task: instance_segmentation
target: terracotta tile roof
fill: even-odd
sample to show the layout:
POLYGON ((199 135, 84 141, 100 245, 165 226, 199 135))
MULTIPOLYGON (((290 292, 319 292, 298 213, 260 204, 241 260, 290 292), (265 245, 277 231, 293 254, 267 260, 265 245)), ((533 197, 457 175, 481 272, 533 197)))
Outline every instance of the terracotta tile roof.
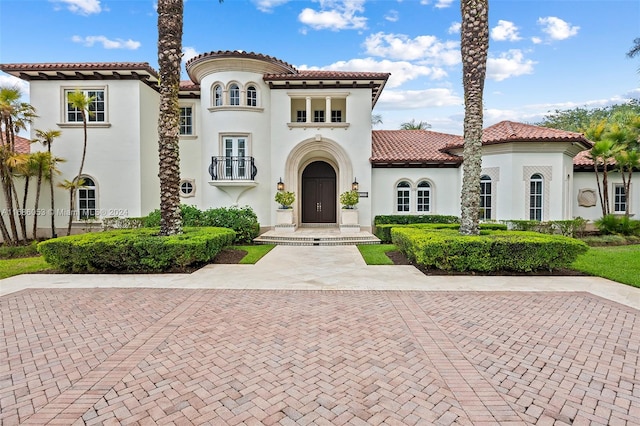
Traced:
POLYGON ((192 82, 191 80, 182 80, 181 82, 180 80, 180 85, 179 90, 182 91, 200 91, 200 85, 192 82))
POLYGON ((28 139, 19 136, 15 136, 15 151, 18 153, 30 153, 31 151, 31 141, 28 139))
POLYGON ((299 72, 296 74, 265 74, 264 79, 266 81, 274 81, 289 80, 293 81, 306 80, 383 80, 387 80, 391 74, 387 73, 344 71, 312 70, 304 70, 299 72))
POLYGON ((142 71, 158 79, 158 74, 147 62, 97 62, 95 63, 26 63, 0 64, 0 70, 11 74, 15 74, 21 72, 64 72, 87 71, 142 71))
POLYGON ((452 155, 442 151, 446 146, 460 143, 463 139, 459 136, 424 130, 373 130, 372 135, 372 154, 370 161, 374 164, 434 164, 453 163, 458 164, 462 161, 461 157, 452 155))
POLYGON ((592 160, 588 157, 589 155, 589 150, 586 150, 579 153, 574 157, 573 162, 574 166, 583 167, 593 168, 594 164, 593 160, 592 160))
POLYGON ((195 64, 208 59, 227 58, 243 58, 254 59, 271 63, 283 68, 292 73, 298 73, 297 69, 292 65, 277 58, 271 56, 253 52, 235 51, 225 50, 227 51, 215 51, 201 54, 188 60, 185 65, 187 72, 195 64))
MULTIPOLYGON (((592 143, 586 139, 582 133, 572 132, 533 125, 509 121, 503 121, 483 129, 482 145, 487 145, 518 142, 577 142, 582 144, 585 149, 591 148, 592 143)), ((460 148, 464 145, 462 141, 455 145, 447 146, 447 149, 460 148)))

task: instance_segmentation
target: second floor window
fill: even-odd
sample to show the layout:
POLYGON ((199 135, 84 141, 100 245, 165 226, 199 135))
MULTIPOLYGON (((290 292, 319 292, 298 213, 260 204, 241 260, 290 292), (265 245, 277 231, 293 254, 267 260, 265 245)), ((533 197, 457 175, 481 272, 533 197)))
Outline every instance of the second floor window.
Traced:
POLYGON ((340 110, 332 110, 331 113, 331 122, 342 122, 342 111, 340 110))
MULTIPOLYGON (((91 99, 88 110, 87 117, 87 122, 106 122, 106 104, 105 91, 102 89, 97 89, 95 90, 80 90, 87 98, 91 99)), ((82 123, 82 114, 81 110, 74 107, 69 103, 67 101, 66 108, 66 114, 67 122, 74 123, 82 123)), ((68 97, 70 93, 74 93, 75 89, 65 91, 65 96, 68 97)))
POLYGON ((314 110, 314 122, 325 122, 325 111, 323 110, 314 110))
POLYGON ((233 83, 230 87, 229 91, 229 95, 230 105, 235 106, 239 106, 240 104, 240 90, 237 84, 233 83))
POLYGON ((247 89, 247 106, 256 107, 257 105, 257 91, 255 87, 250 85, 247 89))
POLYGON ((192 107, 180 107, 180 118, 179 131, 180 135, 193 135, 193 111, 192 107))
POLYGON ((304 110, 299 110, 297 111, 296 112, 296 121, 299 122, 306 122, 306 111, 304 110))
POLYGON ((220 85, 216 85, 213 90, 214 94, 214 106, 222 106, 223 104, 223 93, 222 88, 220 85))

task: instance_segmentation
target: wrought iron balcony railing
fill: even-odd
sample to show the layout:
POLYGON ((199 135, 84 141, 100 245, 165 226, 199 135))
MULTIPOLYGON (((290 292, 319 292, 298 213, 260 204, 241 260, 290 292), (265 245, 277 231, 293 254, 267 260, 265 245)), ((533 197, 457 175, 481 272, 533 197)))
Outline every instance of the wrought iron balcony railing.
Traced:
POLYGON ((212 156, 212 160, 209 169, 209 173, 213 181, 220 180, 240 181, 247 180, 254 180, 257 173, 257 169, 255 165, 255 161, 253 157, 237 156, 212 156))

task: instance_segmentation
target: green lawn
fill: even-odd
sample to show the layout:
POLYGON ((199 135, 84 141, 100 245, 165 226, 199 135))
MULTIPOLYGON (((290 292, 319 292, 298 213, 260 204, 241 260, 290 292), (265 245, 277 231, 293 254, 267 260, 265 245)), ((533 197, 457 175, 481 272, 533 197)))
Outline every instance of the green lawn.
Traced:
POLYGON ((230 247, 230 248, 238 250, 242 250, 247 251, 247 255, 238 263, 243 264, 254 264, 276 246, 272 244, 263 244, 261 245, 234 246, 230 247))
POLYGON ((640 287, 640 245, 635 245, 600 247, 591 247, 588 252, 578 257, 578 259, 570 266, 574 269, 591 275, 598 276, 622 283, 631 285, 635 287, 640 287))
POLYGON ((366 245, 358 245, 358 248, 365 261, 368 265, 391 265, 394 263, 384 254, 389 251, 393 251, 397 249, 395 245, 391 244, 370 244, 366 245))
POLYGON ((41 257, 25 257, 27 258, 5 259, 0 260, 0 279, 7 278, 16 275, 27 273, 36 273, 51 269, 53 268, 41 257))

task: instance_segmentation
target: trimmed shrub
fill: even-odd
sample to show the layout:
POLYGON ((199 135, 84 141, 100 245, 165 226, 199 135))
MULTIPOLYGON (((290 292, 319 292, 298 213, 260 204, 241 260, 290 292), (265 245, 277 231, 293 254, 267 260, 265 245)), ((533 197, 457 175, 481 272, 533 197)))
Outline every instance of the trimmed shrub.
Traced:
MULTIPOLYGON (((254 211, 248 206, 240 208, 223 208, 209 209, 205 211, 201 211, 194 206, 183 205, 181 207, 181 211, 184 227, 221 227, 233 229, 236 234, 236 243, 248 243, 258 236, 260 228, 257 217, 254 211)), ((160 227, 160 210, 153 210, 147 217, 143 218, 145 227, 160 227)))
POLYGON ((185 228, 183 234, 165 237, 158 236, 158 228, 146 228, 117 230, 62 237, 48 240, 38 244, 38 250, 49 264, 65 272, 80 273, 105 272, 136 273, 162 272, 210 261, 224 247, 232 244, 236 233, 230 229, 206 227, 201 228, 185 228))
POLYGON ((374 225, 385 224, 403 224, 426 223, 437 223, 441 224, 450 223, 459 223, 459 218, 455 216, 439 215, 379 215, 374 217, 374 225))
MULTIPOLYGON (((398 227, 407 227, 421 229, 446 229, 459 230, 460 224, 458 223, 421 223, 419 224, 410 224, 406 225, 390 224, 385 224, 377 225, 375 229, 375 235, 380 239, 382 243, 391 243, 392 239, 391 234, 391 229, 398 227)), ((482 230, 507 230, 507 225, 496 223, 480 223, 478 227, 482 230)))
POLYGON ((102 224, 103 230, 122 229, 130 229, 139 228, 143 227, 145 222, 145 218, 139 217, 108 217, 102 219, 102 224))
POLYGON ((576 237, 583 235, 587 224, 587 220, 580 217, 570 220, 562 220, 543 222, 532 220, 512 220, 504 221, 510 230, 521 231, 532 231, 547 234, 559 233, 565 236, 576 237))
POLYGON ((458 272, 472 271, 485 272, 504 271, 527 272, 543 269, 550 270, 567 267, 581 254, 588 250, 588 246, 581 241, 558 235, 544 235, 536 232, 514 231, 481 231, 481 236, 462 236, 454 230, 444 229, 418 229, 410 227, 397 227, 392 230, 392 240, 412 261, 426 267, 458 272))

